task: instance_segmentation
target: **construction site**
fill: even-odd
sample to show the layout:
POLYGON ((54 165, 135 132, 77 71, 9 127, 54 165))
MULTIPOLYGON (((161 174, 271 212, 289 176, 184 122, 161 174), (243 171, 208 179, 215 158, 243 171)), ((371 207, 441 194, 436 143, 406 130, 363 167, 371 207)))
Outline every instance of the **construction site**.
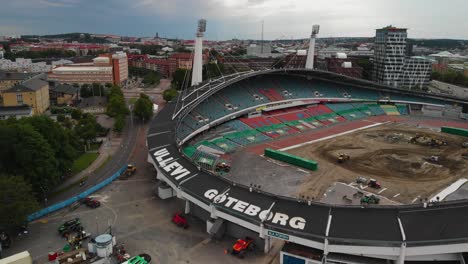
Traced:
POLYGON ((318 170, 310 172, 310 175, 300 186, 296 196, 322 198, 330 186, 337 182, 345 183, 359 191, 363 191, 377 194, 381 197, 385 197, 397 203, 411 203, 428 200, 454 182, 465 176, 468 171, 468 160, 466 156, 467 149, 463 146, 465 138, 425 128, 421 128, 399 123, 389 123, 377 127, 369 128, 344 135, 290 149, 286 152, 291 154, 318 162, 318 170))

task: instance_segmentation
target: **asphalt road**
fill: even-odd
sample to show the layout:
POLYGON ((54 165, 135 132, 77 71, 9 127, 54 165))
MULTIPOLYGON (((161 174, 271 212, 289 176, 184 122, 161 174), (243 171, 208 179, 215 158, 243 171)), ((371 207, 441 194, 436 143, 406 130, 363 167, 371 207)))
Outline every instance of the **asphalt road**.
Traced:
POLYGON ((48 200, 48 205, 51 205, 60 202, 77 195, 85 190, 90 187, 95 185, 105 179, 111 176, 123 166, 125 166, 129 161, 129 157, 135 145, 137 134, 137 132, 143 125, 140 120, 134 118, 131 114, 126 120, 126 126, 123 131, 122 138, 123 138, 120 151, 117 151, 105 165, 97 172, 90 173, 87 181, 84 186, 77 186, 72 188, 66 192, 60 194, 48 200))

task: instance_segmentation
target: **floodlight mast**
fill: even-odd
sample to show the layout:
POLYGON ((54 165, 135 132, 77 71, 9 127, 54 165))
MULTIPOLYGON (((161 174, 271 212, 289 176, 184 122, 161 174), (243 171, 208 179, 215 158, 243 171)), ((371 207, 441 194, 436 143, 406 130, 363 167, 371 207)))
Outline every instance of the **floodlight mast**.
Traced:
POLYGON ((206 20, 201 18, 198 22, 198 24, 195 43, 194 54, 193 64, 192 71, 192 76, 191 85, 193 86, 198 84, 202 82, 202 71, 203 63, 202 59, 203 43, 204 32, 206 31, 206 20))
POLYGON ((314 62, 315 46, 316 36, 318 35, 320 27, 319 25, 313 25, 312 27, 312 31, 310 39, 309 47, 307 55, 306 63, 305 68, 308 69, 313 69, 314 67, 314 62))

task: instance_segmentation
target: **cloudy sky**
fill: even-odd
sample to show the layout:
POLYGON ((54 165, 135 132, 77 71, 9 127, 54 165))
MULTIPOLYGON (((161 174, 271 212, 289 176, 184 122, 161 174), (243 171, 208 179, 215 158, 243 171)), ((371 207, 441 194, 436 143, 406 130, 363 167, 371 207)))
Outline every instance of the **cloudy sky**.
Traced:
POLYGON ((206 38, 214 40, 220 40, 234 38, 260 38, 262 19, 265 25, 265 39, 292 38, 305 38, 309 36, 313 24, 321 24, 320 37, 373 36, 376 28, 391 24, 409 28, 409 36, 416 38, 445 38, 468 39, 468 0, 462 0, 0 0, 0 35, 21 34, 49 34, 71 32, 86 32, 115 34, 133 36, 153 36, 157 31, 161 36, 193 39, 197 19, 202 17, 208 20, 206 38))

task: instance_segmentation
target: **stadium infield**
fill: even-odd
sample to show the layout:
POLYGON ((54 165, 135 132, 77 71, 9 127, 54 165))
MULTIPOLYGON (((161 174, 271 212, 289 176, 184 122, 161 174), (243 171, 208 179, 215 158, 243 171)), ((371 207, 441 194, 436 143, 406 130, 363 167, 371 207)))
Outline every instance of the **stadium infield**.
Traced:
POLYGON ((331 127, 305 133, 298 136, 284 138, 271 142, 246 148, 246 151, 261 155, 265 147, 277 149, 288 148, 286 152, 306 158, 312 159, 319 162, 319 170, 303 177, 297 185, 297 190, 289 195, 314 197, 318 201, 330 186, 337 182, 342 182, 348 184, 354 182, 357 176, 376 179, 382 184, 382 188, 378 190, 364 188, 366 192, 373 192, 400 203, 413 203, 421 199, 429 198, 468 173, 468 161, 462 158, 461 154, 466 151, 461 146, 466 139, 461 137, 438 132, 439 127, 447 125, 464 128, 468 127, 468 122, 461 122, 409 117, 399 117, 381 116, 345 123, 337 124, 331 127), (422 144, 409 144, 410 139, 417 135, 424 135, 447 142, 447 146, 433 147, 422 144), (349 161, 338 165, 337 158, 339 152, 343 152, 351 157, 349 161), (437 162, 430 161, 431 155, 440 157, 437 162), (365 128, 381 122, 388 122, 378 126, 365 128), (310 141, 318 141, 302 146, 300 144, 310 141), (294 144, 299 147, 290 149, 294 144), (332 137, 341 133, 345 135, 332 137), (348 134, 349 130, 357 130, 348 134), (326 137, 330 139, 319 140, 326 137))

